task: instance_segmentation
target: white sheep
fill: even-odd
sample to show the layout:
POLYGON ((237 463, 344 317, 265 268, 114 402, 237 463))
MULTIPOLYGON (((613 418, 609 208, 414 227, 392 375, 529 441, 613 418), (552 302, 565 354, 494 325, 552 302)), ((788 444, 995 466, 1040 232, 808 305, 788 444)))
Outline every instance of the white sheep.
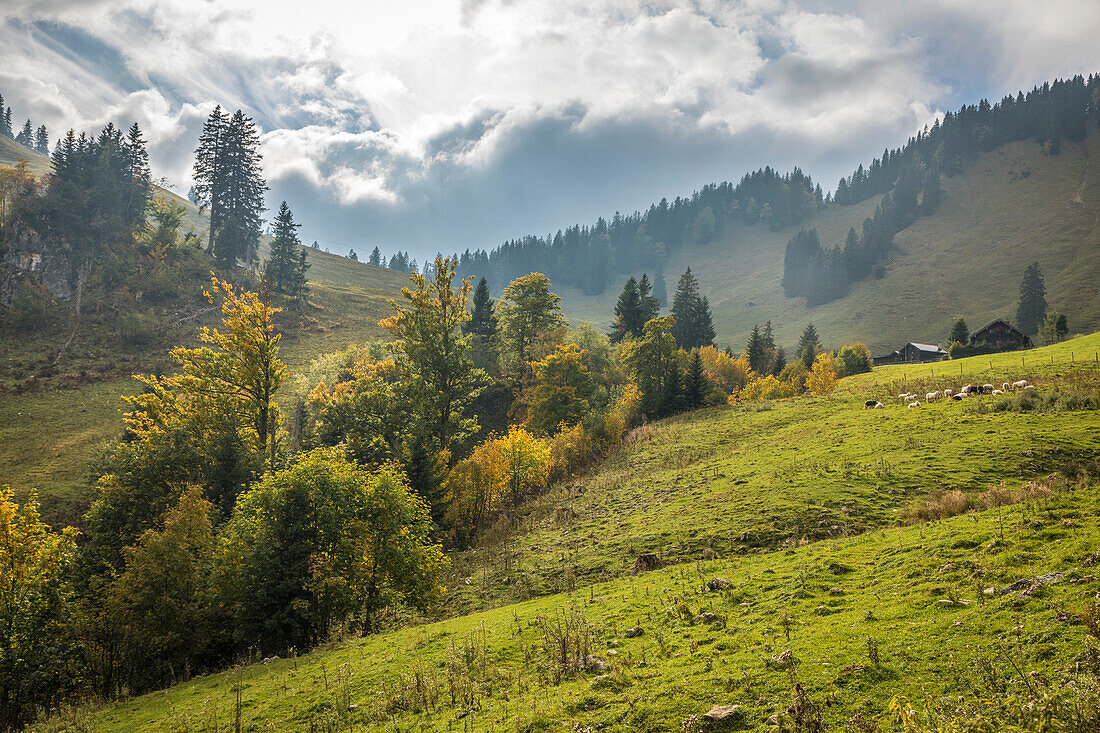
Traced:
POLYGON ((982 384, 982 390, 983 394, 991 394, 994 389, 994 384, 982 384))
POLYGON ((934 401, 939 398, 941 392, 937 391, 926 393, 926 402, 930 402, 934 401))
POLYGON ((1034 390, 1037 388, 1033 385, 1028 384, 1023 387, 1023 390, 1034 390))
POLYGON ((884 405, 880 402, 876 402, 873 408, 874 409, 884 409, 884 405))
POLYGON ((1027 380, 1020 380, 1013 383, 1011 385, 1013 389, 1020 389, 1025 388, 1028 384, 1027 380))
POLYGON ((915 401, 908 404, 907 407, 909 409, 917 408, 921 407, 921 403, 917 401, 915 401))
POLYGON ((1010 386, 1008 382, 1003 382, 1001 388, 1003 392, 1005 392, 1009 391, 1010 386))
POLYGON ((1004 391, 999 389, 995 389, 992 391, 992 395, 996 396, 1003 395, 1004 391))
POLYGON ((950 398, 954 393, 952 389, 948 388, 947 388, 943 390, 943 393, 946 398, 950 398))

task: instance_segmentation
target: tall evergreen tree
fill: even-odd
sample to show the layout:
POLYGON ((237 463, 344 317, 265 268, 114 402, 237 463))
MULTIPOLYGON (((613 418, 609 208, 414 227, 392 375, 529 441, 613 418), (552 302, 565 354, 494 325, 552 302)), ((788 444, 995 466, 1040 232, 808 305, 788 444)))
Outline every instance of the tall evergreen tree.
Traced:
POLYGON ((350 249, 347 258, 354 261, 358 261, 358 257, 354 249, 350 249))
POLYGON ((15 141, 27 147, 33 147, 34 143, 34 133, 31 122, 28 118, 23 127, 15 138, 15 141))
POLYGON ((671 331, 680 348, 689 349, 713 344, 714 330, 708 300, 700 296, 698 281, 692 273, 689 267, 681 277, 673 301, 671 313, 675 321, 671 331))
POLYGON ((652 294, 653 287, 646 273, 643 273, 638 285, 638 289, 640 300, 643 319, 643 323, 659 315, 661 304, 661 300, 652 294))
POLYGON ((1034 262, 1026 268, 1020 287, 1020 298, 1016 314, 1017 326, 1022 331, 1029 334, 1036 334, 1046 317, 1047 307, 1047 302, 1045 298, 1046 290, 1043 276, 1038 262, 1034 262))
POLYGON ((963 318, 959 318, 953 326, 949 338, 949 343, 957 343, 965 345, 969 342, 969 331, 966 322, 963 318))
POLYGON ((491 298, 487 278, 481 277, 475 289, 472 298, 472 312, 470 320, 463 324, 463 329, 465 333, 473 335, 485 342, 489 342, 496 338, 498 327, 498 322, 495 312, 495 301, 491 298))
MULTIPOLYGON (((126 174, 129 181, 129 189, 124 216, 128 225, 136 226, 144 221, 149 201, 152 177, 149 165, 146 144, 138 125, 135 121, 128 131, 122 147, 125 160, 126 174)), ((40 130, 45 140, 45 126, 40 130)))
POLYGON ((274 235, 270 250, 270 256, 265 268, 265 277, 272 288, 281 292, 289 292, 297 283, 297 273, 300 263, 299 250, 302 244, 297 232, 301 225, 295 222, 292 211, 284 200, 280 206, 274 225, 274 235))
POLYGON ((0 95, 0 135, 10 138, 13 137, 11 122, 10 107, 6 107, 4 103, 4 99, 2 95, 0 95))
POLYGON ((654 281, 653 296, 656 300, 658 307, 664 307, 668 302, 667 292, 664 275, 663 268, 658 267, 655 273, 654 281))
POLYGON ((49 138, 46 126, 42 125, 36 130, 34 147, 36 151, 44 155, 50 155, 49 144, 49 138))
POLYGON ((786 353, 784 347, 778 347, 776 350, 776 355, 772 367, 772 374, 777 377, 781 374, 787 365, 786 353))
POLYGON ((222 212, 214 239, 214 256, 223 267, 233 267, 238 260, 243 260, 246 268, 251 268, 256 254, 261 227, 261 214, 267 189, 260 167, 259 134, 253 121, 238 109, 229 119, 224 131, 224 154, 221 172, 224 183, 219 204, 222 212))
POLYGON ((799 342, 797 349, 797 356, 808 369, 812 368, 816 356, 823 350, 821 346, 819 337, 814 326, 811 322, 804 330, 799 342))
POLYGON ((684 393, 688 408, 697 409, 702 406, 710 389, 710 384, 704 368, 699 349, 695 349, 692 354, 686 376, 684 393))
POLYGON ((640 337, 646 320, 643 308, 641 295, 638 284, 634 277, 629 277, 618 299, 614 309, 615 320, 609 335, 613 343, 640 337))
POLYGON ((196 203, 202 208, 209 210, 210 224, 208 235, 207 253, 212 253, 216 234, 220 227, 223 216, 223 200, 228 182, 222 171, 226 167, 227 149, 226 141, 229 118, 218 105, 215 108, 203 125, 198 147, 195 151, 196 157, 193 169, 194 184, 193 189, 196 203))
POLYGON ((751 369, 758 374, 763 374, 766 362, 766 350, 763 344, 761 332, 758 324, 754 324, 747 343, 745 354, 749 362, 751 369))
POLYGON ((376 267, 381 266, 382 256, 379 247, 375 246, 372 251, 368 260, 369 264, 376 267))

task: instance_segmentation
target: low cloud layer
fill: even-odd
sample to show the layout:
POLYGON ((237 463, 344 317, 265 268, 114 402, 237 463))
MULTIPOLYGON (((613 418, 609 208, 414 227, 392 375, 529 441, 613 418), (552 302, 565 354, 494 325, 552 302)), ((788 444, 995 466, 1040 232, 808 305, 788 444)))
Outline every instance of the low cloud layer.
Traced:
POLYGON ((1100 71, 1100 7, 1089 0, 1049 2, 922 3, 917 10, 886 2, 626 2, 491 0, 368 4, 318 0, 312 3, 168 0, 117 2, 8 2, 0 26, 0 89, 19 122, 27 116, 54 132, 137 120, 147 132, 154 171, 186 192, 198 130, 213 104, 245 109, 260 125, 271 209, 286 198, 304 225, 303 235, 336 251, 409 248, 415 256, 495 245, 502 240, 640 207, 767 164, 783 169, 799 165, 829 188, 857 163, 901 143, 946 108, 1025 88, 1052 77, 1100 71))

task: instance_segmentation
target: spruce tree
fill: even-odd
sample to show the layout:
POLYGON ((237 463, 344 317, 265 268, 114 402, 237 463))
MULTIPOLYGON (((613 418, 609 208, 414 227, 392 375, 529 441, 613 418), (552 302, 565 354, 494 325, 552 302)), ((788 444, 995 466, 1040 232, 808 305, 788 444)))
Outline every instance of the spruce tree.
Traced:
MULTIPOLYGON (((129 181, 129 194, 126 201, 125 220, 131 226, 136 226, 144 221, 149 201, 151 185, 151 175, 145 141, 136 121, 129 129, 122 146, 125 159, 126 175, 129 181)), ((45 135, 44 125, 40 130, 45 135)))
POLYGON ((746 358, 748 359, 750 367, 755 373, 760 374, 764 371, 765 361, 765 348, 762 341, 762 336, 758 324, 754 324, 746 346, 746 358))
POLYGON ((710 389, 709 381, 706 375, 700 352, 697 348, 693 352, 686 375, 685 398, 689 408, 696 409, 702 406, 710 389))
POLYGON ((354 249, 351 249, 348 254, 347 258, 354 261, 358 261, 358 257, 354 249))
POLYGON ((288 293, 296 283, 300 257, 298 253, 301 243, 297 231, 301 226, 294 221, 293 215, 287 203, 283 201, 276 217, 274 225, 274 235, 270 250, 270 256, 265 268, 265 275, 271 287, 278 291, 288 293))
POLYGON ((375 246, 372 251, 369 258, 369 264, 376 267, 381 266, 381 262, 382 256, 379 247, 375 246))
POLYGON ((33 147, 34 141, 34 134, 31 121, 27 119, 23 127, 14 140, 19 143, 27 147, 33 147))
POLYGON ((797 349, 797 355, 807 369, 811 369, 815 358, 822 350, 819 338, 815 328, 811 322, 804 330, 799 342, 797 349))
POLYGON ((467 334, 477 336, 485 342, 489 342, 496 338, 498 327, 498 322, 495 312, 495 303, 491 297, 487 279, 482 277, 475 288, 472 299, 472 312, 470 320, 463 324, 463 331, 467 334))
POLYGON ((237 260, 243 260, 246 268, 251 269, 256 253, 261 226, 264 195, 267 189, 260 167, 259 134, 253 121, 238 109, 226 124, 224 132, 224 157, 220 172, 225 182, 219 203, 221 214, 214 240, 214 256, 225 269, 234 266, 237 260))
POLYGON ((6 110, 11 108, 5 108, 3 95, 0 93, 0 135, 8 137, 12 137, 10 119, 7 114, 6 110))
POLYGON ((713 344, 714 330, 708 300, 700 296, 698 282, 689 267, 680 278, 674 298, 671 312, 676 322, 671 329, 679 348, 689 349, 713 344))
POLYGON ((222 172, 226 165, 226 141, 229 118, 218 105, 203 125, 198 147, 195 151, 196 157, 193 169, 194 184, 193 189, 196 203, 203 209, 209 210, 210 222, 207 247, 207 254, 212 253, 216 234, 219 229, 223 215, 223 200, 228 182, 222 172))
POLYGON ((1020 298, 1016 314, 1017 326, 1022 332, 1035 335, 1046 317, 1047 307, 1045 283, 1038 262, 1034 262, 1026 268, 1020 287, 1020 298))
POLYGON ((653 296, 656 300, 658 308, 665 306, 668 302, 667 292, 663 270, 663 268, 658 267, 655 273, 653 291, 653 296))
POLYGON ((36 151, 44 155, 50 155, 49 144, 49 138, 46 126, 45 125, 41 125, 37 130, 35 136, 35 142, 34 146, 36 151))
POLYGON ((651 294, 653 289, 647 274, 643 273, 638 285, 638 289, 641 306, 643 323, 659 315, 661 304, 661 300, 651 294))
POLYGON ((646 320, 644 315, 640 291, 637 282, 634 277, 629 277, 618 299, 614 309, 615 320, 609 335, 613 343, 640 337, 646 320))
POLYGON ((287 293, 299 301, 303 300, 308 291, 306 274, 310 266, 308 262, 306 247, 299 247, 298 256, 287 287, 287 293))
POLYGON ((779 346, 776 350, 776 356, 772 368, 772 374, 777 377, 781 374, 787 365, 787 361, 784 348, 779 346))
POLYGON ((963 318, 959 318, 953 326, 949 339, 949 343, 958 343, 964 345, 969 342, 969 332, 967 324, 963 318))

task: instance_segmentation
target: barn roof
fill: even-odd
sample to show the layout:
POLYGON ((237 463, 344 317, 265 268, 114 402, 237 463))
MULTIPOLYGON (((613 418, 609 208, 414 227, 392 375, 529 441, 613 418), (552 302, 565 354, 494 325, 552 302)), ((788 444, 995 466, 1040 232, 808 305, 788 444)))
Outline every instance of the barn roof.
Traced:
POLYGON ((908 342, 915 347, 920 351, 937 353, 948 353, 936 345, 923 344, 914 342, 908 342))

